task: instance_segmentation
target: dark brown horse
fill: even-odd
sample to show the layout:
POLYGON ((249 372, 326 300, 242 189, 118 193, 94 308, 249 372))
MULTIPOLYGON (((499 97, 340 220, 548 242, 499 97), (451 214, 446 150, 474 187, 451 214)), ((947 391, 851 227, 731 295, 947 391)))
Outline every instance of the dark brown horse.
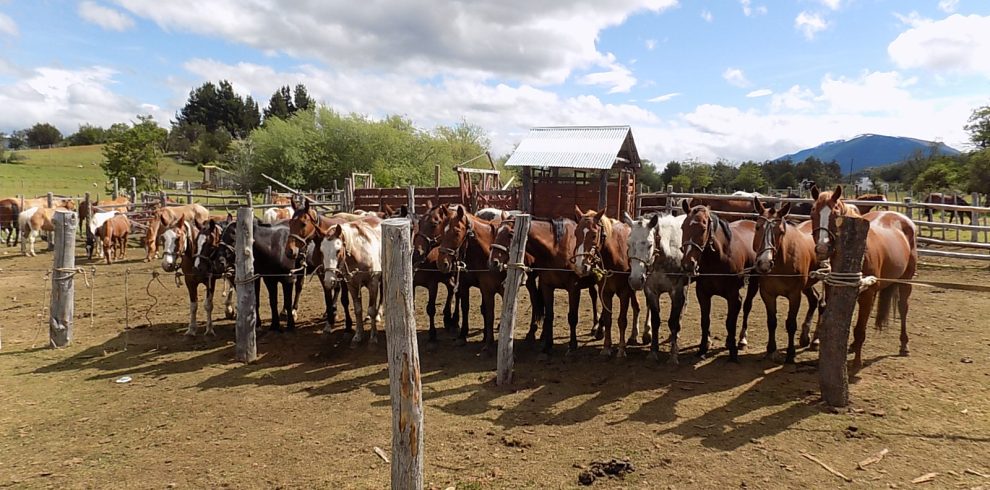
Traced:
POLYGON ((426 312, 429 318, 428 348, 436 343, 437 339, 435 318, 437 293, 441 284, 445 286, 447 294, 442 314, 445 328, 456 332, 458 324, 458 305, 461 305, 461 311, 467 311, 470 296, 466 294, 460 295, 460 302, 455 302, 454 288, 451 275, 440 272, 438 268, 439 252, 438 245, 443 232, 443 223, 447 215, 447 206, 434 206, 428 201, 427 212, 414 221, 412 232, 413 236, 413 250, 412 257, 414 269, 413 285, 427 289, 428 297, 426 312))
POLYGON ((126 250, 128 237, 130 230, 130 222, 125 214, 117 214, 104 222, 102 226, 98 229, 98 236, 102 239, 104 256, 107 264, 111 264, 113 259, 120 260, 126 258, 126 250))
POLYGON ((701 313, 702 339, 698 354, 701 358, 707 354, 709 345, 711 302, 713 295, 727 299, 728 309, 725 322, 727 333, 726 346, 729 351, 731 361, 738 361, 738 349, 746 346, 745 334, 753 298, 759 290, 759 276, 750 276, 745 301, 740 296, 740 289, 745 285, 745 277, 755 262, 755 255, 752 246, 756 223, 746 220, 729 223, 713 214, 707 206, 689 207, 685 201, 682 206, 686 216, 682 229, 683 268, 695 278, 697 295, 701 313), (736 328, 740 310, 743 314, 742 331, 738 346, 736 342, 736 328))
MULTIPOLYGON (((855 354, 853 370, 862 366, 861 353, 866 334, 866 326, 878 294, 879 298, 876 313, 876 327, 881 330, 888 322, 893 301, 897 298, 901 322, 900 355, 905 356, 909 353, 906 321, 912 288, 910 284, 888 282, 883 279, 893 279, 910 280, 916 272, 917 262, 916 230, 913 222, 900 213, 884 211, 874 211, 862 217, 870 222, 862 271, 863 276, 873 276, 880 280, 871 286, 861 290, 858 299, 859 310, 854 332, 854 340, 850 348, 855 354)), ((842 202, 842 187, 838 185, 834 191, 821 192, 816 188, 811 189, 815 201, 812 211, 812 220, 816 245, 816 254, 819 261, 830 259, 835 253, 834 239, 838 229, 837 218, 844 216, 857 216, 856 208, 842 202)))
POLYGON ((599 324, 604 328, 604 345, 601 352, 602 356, 610 356, 612 352, 611 330, 612 318, 612 299, 617 295, 619 299, 618 323, 620 336, 617 357, 626 357, 626 328, 628 324, 628 311, 631 304, 633 308, 633 325, 638 326, 639 305, 635 292, 630 286, 628 279, 630 268, 628 253, 628 241, 631 230, 627 225, 609 218, 604 214, 605 210, 585 212, 575 205, 576 223, 573 234, 575 246, 573 268, 579 277, 592 277, 599 286, 602 305, 602 312, 599 324))
MULTIPOLYGON (((952 205, 959 206, 968 206, 970 205, 963 197, 955 195, 939 193, 931 193, 923 199, 923 203, 952 205)), ((970 224, 974 224, 972 212, 968 211, 963 211, 947 210, 941 212, 949 214, 949 222, 955 221, 958 215, 959 224, 963 224, 963 218, 969 218, 970 224)), ((925 207, 924 212, 926 221, 933 221, 934 212, 932 208, 925 207)))
MULTIPOLYGON (((594 324, 598 325, 597 285, 593 276, 579 277, 570 268, 570 258, 575 247, 574 239, 576 223, 568 219, 561 218, 556 220, 532 219, 528 235, 524 262, 526 266, 534 269, 528 276, 536 281, 539 294, 533 295, 531 301, 534 313, 527 336, 527 340, 534 340, 539 318, 535 314, 542 304, 543 329, 541 339, 543 346, 540 358, 548 358, 553 348, 554 291, 561 289, 568 292, 568 321, 570 328, 569 352, 575 351, 578 345, 576 332, 581 289, 587 289, 592 303, 594 324)), ((498 271, 505 270, 510 261, 509 246, 514 235, 515 219, 502 220, 497 232, 489 260, 489 267, 498 271)))
POLYGON ((5 242, 8 247, 17 245, 19 236, 18 217, 21 211, 18 199, 9 198, 0 200, 0 233, 7 232, 5 242), (13 244, 10 242, 13 238, 13 244))
MULTIPOLYGON (((863 194, 856 197, 854 200, 859 201, 866 201, 887 202, 886 196, 882 194, 863 194)), ((879 205, 857 204, 856 207, 860 215, 864 215, 872 211, 872 210, 879 205)), ((882 208, 886 211, 886 205, 882 208)))
POLYGON ((776 299, 783 295, 788 301, 788 310, 785 324, 788 336, 785 363, 794 363, 796 352, 794 339, 797 329, 797 320, 802 294, 808 299, 809 307, 803 322, 800 343, 801 347, 810 345, 809 329, 820 298, 813 286, 817 281, 810 278, 810 272, 817 266, 814 241, 809 233, 802 232, 798 227, 789 223, 786 218, 791 208, 790 203, 784 204, 779 211, 771 207, 766 207, 755 197, 753 203, 755 211, 759 214, 751 246, 756 254, 755 271, 762 276, 759 281, 760 294, 767 311, 768 333, 767 356, 772 356, 776 350, 775 334, 777 323, 776 299))

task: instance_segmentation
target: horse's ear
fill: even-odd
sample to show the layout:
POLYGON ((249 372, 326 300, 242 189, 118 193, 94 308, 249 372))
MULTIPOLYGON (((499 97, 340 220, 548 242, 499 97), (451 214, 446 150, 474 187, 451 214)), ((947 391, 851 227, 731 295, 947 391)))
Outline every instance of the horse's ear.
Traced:
POLYGON ((830 199, 834 202, 841 198, 842 196, 842 188, 841 184, 837 184, 835 189, 830 199))
POLYGON ((788 202, 782 206, 778 213, 779 218, 780 217, 784 217, 788 215, 791 209, 791 204, 792 203, 788 202))
POLYGON ((820 194, 820 191, 816 184, 813 184, 811 188, 811 194, 813 199, 817 200, 820 194))
POLYGON ((623 215, 622 215, 624 223, 629 226, 633 226, 633 220, 632 218, 627 211, 623 211, 623 215))
POLYGON ((596 221, 600 221, 602 218, 606 217, 606 212, 607 208, 602 208, 596 212, 596 221))
POLYGON ((307 212, 310 210, 310 204, 308 200, 304 199, 303 200, 303 209, 306 213, 307 212))
POLYGON ((409 217, 409 210, 407 205, 402 205, 400 208, 399 213, 399 217, 409 217))
POLYGON ((683 199, 681 202, 681 207, 685 214, 689 214, 691 210, 691 208, 688 202, 688 199, 683 199))
POLYGON ((185 216, 183 215, 181 215, 176 223, 176 226, 180 228, 184 227, 185 223, 185 216))
POLYGON ((753 201, 754 209, 757 214, 761 215, 765 212, 765 208, 763 204, 758 198, 759 197, 754 196, 753 201))
POLYGON ((428 201, 427 199, 426 205, 428 210, 432 210, 434 206, 433 207, 432 201, 430 198, 428 201))
POLYGON ((659 223, 660 215, 658 214, 653 214, 649 222, 648 226, 651 228, 655 228, 657 227, 659 223))
POLYGON ((461 219, 465 217, 465 213, 464 208, 463 206, 457 206, 457 210, 455 215, 456 219, 460 220, 461 219))

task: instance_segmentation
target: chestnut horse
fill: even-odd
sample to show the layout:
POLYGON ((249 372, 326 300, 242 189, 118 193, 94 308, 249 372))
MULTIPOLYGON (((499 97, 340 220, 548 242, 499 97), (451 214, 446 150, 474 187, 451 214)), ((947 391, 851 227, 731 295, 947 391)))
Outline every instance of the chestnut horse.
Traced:
POLYGON ((437 263, 439 259, 439 241, 443 233, 443 223, 447 215, 447 205, 433 206, 431 201, 427 201, 428 211, 413 222, 412 259, 414 270, 413 285, 426 288, 428 293, 426 312, 429 319, 428 348, 436 344, 437 338, 435 322, 436 308, 436 299, 439 285, 443 284, 446 288, 447 294, 442 314, 445 328, 456 331, 458 326, 459 307, 466 312, 469 304, 469 294, 460 294, 461 302, 456 301, 452 276, 439 271, 437 263))
POLYGON ((157 245, 165 230, 174 227, 180 218, 184 218, 185 222, 201 227, 206 224, 209 219, 209 211, 199 204, 188 204, 180 206, 170 206, 157 209, 148 224, 145 237, 145 245, 147 252, 144 262, 148 262, 153 258, 157 258, 157 245))
MULTIPOLYGON (((533 268, 526 278, 536 280, 538 294, 534 294, 531 288, 531 301, 534 313, 527 336, 527 340, 535 340, 535 333, 541 315, 543 320, 541 359, 549 357, 553 348, 554 290, 562 289, 568 292, 568 321, 570 328, 569 352, 575 352, 578 346, 576 333, 581 289, 587 289, 592 303, 594 324, 599 321, 597 284, 593 276, 583 277, 577 276, 570 267, 570 257, 575 246, 574 241, 576 223, 570 219, 562 218, 551 220, 537 218, 532 220, 528 235, 524 260, 525 266, 533 268)), ((489 259, 489 267, 498 271, 504 271, 510 262, 509 249, 514 233, 515 220, 511 218, 502 221, 497 230, 489 259)))
MULTIPOLYGON (((882 194, 863 194, 856 197, 854 200, 859 201, 868 201, 887 202, 886 196, 882 194)), ((861 216, 870 212, 879 205, 857 204, 856 207, 861 216)), ((884 207, 885 211, 886 207, 884 207)))
POLYGON ((743 220, 729 223, 713 214, 708 207, 702 205, 691 207, 685 202, 681 203, 686 216, 682 229, 682 249, 684 253, 682 265, 689 275, 696 278, 696 289, 701 315, 702 338, 698 353, 699 357, 703 357, 708 353, 709 343, 711 300, 713 296, 724 297, 729 305, 725 323, 727 334, 726 345, 730 355, 730 361, 738 362, 738 349, 746 346, 747 342, 745 334, 753 299, 759 290, 759 276, 750 276, 745 300, 741 299, 739 291, 745 285, 745 277, 754 264, 756 256, 752 247, 755 225, 753 221, 743 220), (742 332, 737 346, 736 339, 736 330, 740 309, 743 313, 742 332))
POLYGON ((573 268, 579 277, 593 277, 598 284, 600 297, 602 302, 602 312, 599 324, 604 328, 604 345, 601 351, 602 356, 612 356, 611 328, 612 320, 612 298, 619 296, 619 306, 618 323, 620 336, 617 357, 621 358, 626 356, 626 342, 625 331, 628 324, 628 311, 631 303, 633 310, 633 320, 634 328, 638 327, 639 306, 635 293, 629 284, 628 275, 630 268, 628 253, 628 242, 630 231, 629 226, 606 217, 604 209, 598 211, 590 210, 585 212, 575 205, 576 224, 573 235, 574 239, 573 268))
POLYGON ((97 235, 101 238, 103 245, 103 250, 104 256, 108 265, 112 263, 112 259, 116 259, 120 260, 126 258, 126 251, 128 236, 130 232, 130 222, 125 214, 116 214, 105 221, 98 229, 97 235))
POLYGON ((752 204, 758 216, 752 243, 753 250, 756 254, 755 272, 761 275, 759 282, 760 294, 767 311, 768 341, 766 351, 769 359, 777 351, 775 336, 777 324, 776 299, 783 295, 788 301, 788 310, 785 325, 788 336, 785 363, 794 363, 796 352, 794 338, 797 331, 797 320, 802 294, 808 299, 809 307, 802 324, 800 343, 802 347, 810 345, 810 326, 819 304, 818 294, 814 288, 817 280, 810 278, 810 273, 817 265, 814 241, 809 233, 788 222, 787 217, 791 208, 791 203, 784 204, 779 211, 772 207, 766 207, 755 197, 752 204))
MULTIPOLYGON (((24 254, 28 256, 35 256, 34 242, 40 237, 42 231, 50 233, 54 233, 54 225, 52 221, 56 208, 36 207, 31 207, 21 212, 18 216, 18 225, 23 240, 28 240, 29 246, 24 254)), ((63 207, 61 210, 66 211, 63 207)))
POLYGON ((190 336, 195 336, 197 331, 198 289, 200 283, 206 287, 206 301, 204 305, 207 321, 205 334, 214 335, 212 320, 213 298, 217 276, 210 274, 204 274, 195 267, 195 259, 198 254, 196 246, 199 229, 191 222, 187 222, 184 216, 180 216, 173 225, 166 228, 162 233, 163 242, 162 253, 163 257, 161 266, 164 271, 170 273, 181 270, 189 297, 190 311, 189 323, 185 335, 190 336))
MULTIPOLYGON (((855 354, 852 369, 857 370, 862 366, 861 353, 866 334, 866 326, 878 294, 879 298, 876 313, 876 327, 881 330, 888 322, 893 301, 897 297, 901 324, 900 355, 905 356, 909 354, 906 322, 912 285, 904 283, 893 283, 884 279, 910 280, 915 275, 917 264, 916 228, 912 221, 900 213, 885 211, 874 211, 861 217, 870 222, 862 270, 863 276, 874 276, 879 280, 871 286, 860 291, 858 299, 859 310, 854 331, 854 339, 850 348, 855 354)), ((819 261, 829 260, 835 253, 834 242, 840 216, 858 216, 856 208, 842 201, 842 187, 837 185, 836 190, 820 192, 816 187, 812 189, 812 195, 815 200, 812 211, 812 224, 816 241, 816 254, 819 261)))

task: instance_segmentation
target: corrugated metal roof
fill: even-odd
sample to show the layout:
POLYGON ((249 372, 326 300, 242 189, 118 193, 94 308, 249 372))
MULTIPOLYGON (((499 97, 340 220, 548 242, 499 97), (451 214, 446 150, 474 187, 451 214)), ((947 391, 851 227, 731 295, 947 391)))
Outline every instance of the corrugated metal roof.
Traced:
POLYGON ((638 154, 631 139, 631 130, 629 126, 592 126, 590 127, 543 127, 531 128, 529 134, 520 143, 507 162, 505 166, 534 167, 561 167, 591 169, 608 169, 612 168, 628 137, 632 146, 631 151, 638 163, 638 154))

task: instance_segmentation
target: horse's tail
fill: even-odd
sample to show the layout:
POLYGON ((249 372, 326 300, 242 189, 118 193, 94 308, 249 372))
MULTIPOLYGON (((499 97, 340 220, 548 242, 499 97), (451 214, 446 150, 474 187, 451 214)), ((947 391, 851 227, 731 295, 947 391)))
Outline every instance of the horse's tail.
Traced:
POLYGON ((879 299, 877 304, 876 317, 876 329, 882 331, 888 323, 893 305, 896 301, 898 294, 900 288, 898 284, 891 284, 879 292, 879 299))

